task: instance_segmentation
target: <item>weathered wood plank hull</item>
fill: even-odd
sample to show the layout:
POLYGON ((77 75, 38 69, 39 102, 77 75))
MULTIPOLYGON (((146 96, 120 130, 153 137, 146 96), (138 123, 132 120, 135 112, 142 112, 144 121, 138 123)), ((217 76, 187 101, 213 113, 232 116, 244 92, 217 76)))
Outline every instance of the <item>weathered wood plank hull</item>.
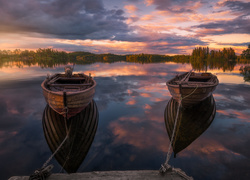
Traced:
MULTIPOLYGON (((90 87, 83 90, 75 91, 72 92, 68 91, 66 93, 67 113, 67 118, 69 118, 76 115, 76 114, 80 112, 90 103, 94 96, 96 83, 93 79, 83 74, 82 76, 84 76, 88 79, 87 83, 91 82, 92 84, 90 87)), ((49 89, 47 83, 48 85, 49 80, 47 78, 42 84, 43 94, 47 103, 53 110, 62 115, 66 116, 65 104, 64 99, 63 91, 54 91, 49 89)), ((82 85, 73 85, 76 87, 82 85)), ((52 76, 53 77, 49 79, 51 79, 54 77, 52 76)))
MULTIPOLYGON (((177 125, 176 130, 174 136, 174 140, 172 144, 173 150, 176 155, 178 153, 187 147, 204 132, 205 132, 212 122, 215 116, 216 112, 216 108, 214 99, 212 95, 206 99, 198 104, 194 105, 193 107, 187 108, 181 108, 177 119, 177 125)), ((178 103, 177 101, 172 98, 171 98, 166 107, 164 115, 165 119, 165 125, 168 133, 169 139, 171 139, 173 131, 175 120, 177 115, 178 103)))
POLYGON ((182 100, 182 104, 183 106, 187 106, 191 105, 196 104, 204 100, 208 97, 211 96, 213 91, 215 90, 216 86, 210 87, 197 87, 199 88, 193 87, 188 87, 182 86, 181 92, 179 87, 171 87, 169 86, 168 88, 170 92, 170 93, 175 100, 178 101, 182 98, 180 97, 185 98, 182 100))
MULTIPOLYGON (((90 104, 82 111, 75 116, 67 120, 67 124, 69 131, 69 136, 68 138, 59 151, 55 154, 55 158, 62 167, 69 173, 76 172, 79 167, 83 161, 87 154, 94 138, 97 129, 98 123, 98 110, 96 105, 93 99, 90 104)), ((51 107, 47 105, 44 111, 43 118, 43 128, 45 137, 49 147, 51 149, 52 153, 55 152, 58 147, 64 139, 66 135, 66 127, 63 116, 54 111, 51 107)))
MULTIPOLYGON (((76 114, 80 112, 90 103, 93 98, 95 93, 95 89, 91 89, 90 91, 86 92, 83 94, 80 93, 66 96, 67 102, 68 112, 67 117, 69 118, 76 115, 76 114)), ((45 90, 43 90, 43 94, 47 103, 51 108, 60 114, 64 115, 63 114, 65 113, 64 106, 64 100, 63 93, 60 95, 56 94, 52 92, 49 92, 45 90)))
POLYGON ((192 81, 188 81, 188 77, 185 81, 181 81, 181 79, 186 78, 184 77, 188 75, 188 73, 184 73, 168 81, 166 84, 172 97, 177 101, 181 101, 183 106, 186 107, 191 106, 197 104, 212 95, 212 93, 216 88, 219 82, 216 76, 209 73, 201 73, 203 75, 198 76, 193 75, 193 78, 197 78, 196 79, 201 82, 192 81), (202 82, 202 78, 206 79, 209 82, 202 82))

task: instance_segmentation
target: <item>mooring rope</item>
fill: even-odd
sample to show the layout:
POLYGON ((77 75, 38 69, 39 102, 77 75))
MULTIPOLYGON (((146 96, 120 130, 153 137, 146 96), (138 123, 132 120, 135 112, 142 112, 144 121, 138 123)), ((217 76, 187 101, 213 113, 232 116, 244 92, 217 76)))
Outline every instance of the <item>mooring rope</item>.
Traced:
POLYGON ((165 173, 168 169, 172 168, 171 167, 168 163, 172 153, 171 150, 171 146, 173 142, 175 132, 177 123, 178 115, 179 117, 179 112, 181 105, 182 98, 181 97, 178 103, 178 107, 176 116, 174 126, 172 133, 171 139, 169 145, 168 151, 165 163, 161 165, 161 167, 159 171, 161 172, 159 173, 165 173))
MULTIPOLYGON (((51 171, 53 167, 53 165, 49 165, 48 167, 48 164, 61 148, 66 141, 68 139, 71 126, 71 123, 69 128, 68 129, 67 120, 68 109, 67 104, 66 93, 65 91, 63 95, 64 99, 64 105, 63 112, 59 114, 63 115, 64 113, 64 122, 66 131, 66 135, 64 139, 54 152, 47 160, 43 165, 41 169, 35 170, 35 171, 31 176, 30 174, 29 180, 45 180, 52 174, 51 171)), ((50 94, 49 92, 49 94, 48 97, 50 94)))
MULTIPOLYGON (((65 165, 70 158, 69 157, 70 153, 71 154, 73 148, 74 142, 75 144, 76 136, 77 132, 75 130, 74 133, 73 141, 72 141, 70 149, 66 157, 65 161, 60 170, 59 173, 61 173, 64 168, 65 165)), ((70 128, 71 130, 72 121, 70 121, 70 128)), ((79 125, 79 121, 78 120, 76 125, 78 126, 79 125)))
POLYGON ((160 170, 158 171, 162 174, 163 174, 167 171, 174 171, 182 176, 187 179, 192 179, 192 178, 186 175, 178 170, 175 169, 171 167, 168 163, 170 159, 172 153, 171 149, 173 142, 176 129, 178 117, 179 117, 179 113, 181 106, 183 98, 184 99, 188 97, 194 93, 198 88, 198 85, 196 85, 196 87, 191 93, 186 96, 182 98, 182 94, 179 101, 178 102, 178 107, 175 120, 174 123, 174 127, 172 133, 171 139, 169 143, 169 146, 167 154, 166 160, 163 165, 162 163, 160 170))
POLYGON ((194 93, 198 88, 200 86, 196 85, 196 88, 192 91, 194 92, 192 92, 183 98, 182 99, 182 100, 188 97, 194 93))

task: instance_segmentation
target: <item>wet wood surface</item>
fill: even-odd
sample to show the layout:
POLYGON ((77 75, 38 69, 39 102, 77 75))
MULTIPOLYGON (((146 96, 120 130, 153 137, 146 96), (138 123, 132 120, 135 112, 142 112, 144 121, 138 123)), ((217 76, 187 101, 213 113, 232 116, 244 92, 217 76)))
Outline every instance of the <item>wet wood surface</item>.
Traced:
MULTIPOLYGON (((170 172, 164 175, 160 175, 158 170, 135 170, 133 171, 104 171, 80 173, 66 174, 53 174, 47 179, 50 180, 77 180, 81 179, 98 180, 148 180, 160 180, 164 179, 175 180, 184 180, 185 178, 174 172, 170 172)), ((30 178, 27 176, 14 176, 9 179, 10 180, 27 180, 30 178)))

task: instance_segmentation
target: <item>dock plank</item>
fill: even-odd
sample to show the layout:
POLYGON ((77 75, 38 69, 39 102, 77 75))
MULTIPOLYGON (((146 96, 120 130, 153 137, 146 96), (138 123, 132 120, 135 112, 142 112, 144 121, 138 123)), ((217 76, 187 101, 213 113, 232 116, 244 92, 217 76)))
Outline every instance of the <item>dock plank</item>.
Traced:
MULTIPOLYGON (((50 180, 77 180, 81 179, 94 180, 101 180, 105 179, 112 180, 125 180, 123 179, 130 180, 134 179, 141 180, 160 180, 165 179, 178 180, 182 180, 187 179, 174 172, 168 172, 163 175, 160 175, 158 170, 136 170, 132 171, 97 171, 81 173, 63 174, 53 174, 47 179, 50 180)), ((10 178, 8 179, 10 180, 28 180, 30 176, 14 176, 10 178)), ((192 179, 192 177, 189 178, 192 179)))

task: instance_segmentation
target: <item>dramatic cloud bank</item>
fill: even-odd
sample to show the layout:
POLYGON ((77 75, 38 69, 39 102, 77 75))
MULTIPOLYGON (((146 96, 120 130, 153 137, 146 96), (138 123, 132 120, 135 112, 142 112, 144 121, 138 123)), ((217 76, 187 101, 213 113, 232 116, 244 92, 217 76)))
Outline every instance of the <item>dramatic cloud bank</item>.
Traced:
POLYGON ((246 1, 215 1, 217 0, 210 1, 202 0, 198 1, 192 0, 136 0, 110 1, 100 0, 76 0, 72 1, 62 0, 16 0, 8 1, 0 0, 0 49, 29 49, 41 47, 44 48, 50 47, 70 51, 80 50, 101 53, 105 53, 110 52, 119 54, 134 53, 185 54, 189 54, 195 46, 213 46, 213 48, 222 48, 222 44, 234 47, 240 52, 250 41, 250 14, 249 10, 250 6, 250 2, 246 1), (218 36, 228 35, 230 34, 235 37, 244 34, 246 38, 242 39, 238 38, 237 42, 222 42, 218 36))

